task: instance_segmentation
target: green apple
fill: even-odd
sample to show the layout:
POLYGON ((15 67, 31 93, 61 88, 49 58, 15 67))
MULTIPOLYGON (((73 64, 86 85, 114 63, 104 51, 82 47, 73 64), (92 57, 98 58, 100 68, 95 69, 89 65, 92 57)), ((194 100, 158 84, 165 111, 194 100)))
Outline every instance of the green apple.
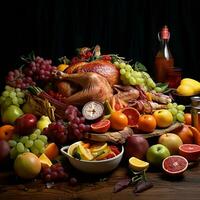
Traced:
POLYGON ((13 124, 17 118, 24 114, 23 112, 18 106, 14 105, 11 105, 7 108, 6 108, 2 114, 2 122, 5 123, 9 123, 13 124))
POLYGON ((160 167, 162 166, 162 162, 166 157, 170 156, 170 153, 167 147, 161 144, 156 144, 149 147, 149 149, 147 151, 146 158, 149 163, 153 166, 160 167))
POLYGON ((181 139, 177 134, 171 133, 167 133, 162 135, 161 135, 158 140, 158 143, 163 145, 167 147, 170 152, 171 156, 172 155, 178 154, 179 148, 179 146, 183 144, 182 140, 181 139))

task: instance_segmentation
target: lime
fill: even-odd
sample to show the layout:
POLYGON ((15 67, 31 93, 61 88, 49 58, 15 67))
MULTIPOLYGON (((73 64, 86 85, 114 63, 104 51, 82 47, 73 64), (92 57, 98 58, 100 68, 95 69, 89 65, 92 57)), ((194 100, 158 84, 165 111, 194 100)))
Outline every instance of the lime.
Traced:
POLYGON ((129 160, 129 166, 132 170, 137 171, 147 170, 149 166, 149 163, 139 159, 135 157, 131 157, 129 160))

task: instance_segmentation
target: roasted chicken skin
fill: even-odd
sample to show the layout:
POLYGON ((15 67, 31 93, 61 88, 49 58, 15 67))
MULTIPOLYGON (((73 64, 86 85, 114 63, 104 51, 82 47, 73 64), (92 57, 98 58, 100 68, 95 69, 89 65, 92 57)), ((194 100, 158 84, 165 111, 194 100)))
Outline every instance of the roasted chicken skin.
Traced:
POLYGON ((85 62, 78 63, 69 67, 65 70, 65 73, 71 74, 74 73, 94 72, 99 74, 106 78, 111 86, 112 86, 119 83, 119 75, 120 77, 119 71, 112 63, 107 61, 101 60, 94 60, 96 61, 88 62, 89 63, 85 62))

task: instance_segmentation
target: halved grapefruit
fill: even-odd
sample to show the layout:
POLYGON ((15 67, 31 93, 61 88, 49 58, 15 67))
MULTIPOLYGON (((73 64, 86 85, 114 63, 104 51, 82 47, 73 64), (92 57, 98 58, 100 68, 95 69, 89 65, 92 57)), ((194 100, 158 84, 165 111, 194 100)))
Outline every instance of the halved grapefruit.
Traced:
POLYGON ((200 156, 200 145, 194 144, 184 144, 180 146, 179 147, 179 155, 183 156, 184 157, 189 161, 197 161, 200 156))
POLYGON ((173 156, 169 156, 162 161, 162 167, 165 172, 170 175, 180 175, 184 173, 182 172, 185 172, 188 166, 188 163, 187 158, 186 160, 183 156, 177 155, 171 155, 173 156))
POLYGON ((123 113, 127 116, 128 120, 128 126, 131 127, 135 127, 137 124, 139 120, 140 114, 138 110, 132 107, 127 107, 123 109, 122 112, 123 113))
POLYGON ((104 120, 101 120, 95 123, 91 124, 91 129, 95 132, 100 133, 104 133, 108 131, 110 127, 110 120, 106 119, 102 119, 104 120))

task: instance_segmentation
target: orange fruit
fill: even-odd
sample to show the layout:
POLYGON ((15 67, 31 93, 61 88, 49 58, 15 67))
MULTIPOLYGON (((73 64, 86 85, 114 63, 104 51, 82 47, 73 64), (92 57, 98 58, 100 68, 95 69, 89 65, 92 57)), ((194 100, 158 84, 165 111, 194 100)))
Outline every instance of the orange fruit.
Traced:
POLYGON ((11 125, 4 125, 0 127, 0 140, 6 140, 7 141, 11 139, 14 133, 15 129, 15 127, 11 125))
POLYGON ((192 121, 192 118, 191 113, 184 113, 184 123, 187 125, 191 125, 192 121))
POLYGON ((109 119, 111 123, 111 128, 113 128, 115 130, 123 130, 128 124, 128 120, 127 116, 120 111, 115 111, 113 112, 112 112, 110 117, 109 119))
POLYGON ((123 113, 127 116, 128 120, 128 126, 131 127, 135 127, 137 124, 139 120, 140 114, 137 109, 131 107, 127 107, 123 109, 122 112, 123 113))
POLYGON ((147 114, 143 114, 145 115, 140 116, 138 122, 138 129, 143 131, 146 132, 151 132, 155 130, 156 126, 156 120, 153 115, 147 114))
POLYGON ((103 133, 107 132, 110 127, 110 120, 106 119, 102 119, 104 120, 101 120, 95 123, 91 124, 91 129, 95 132, 99 133, 103 133))
POLYGON ((170 111, 166 109, 159 109, 161 110, 156 110, 153 114, 154 118, 155 116, 156 122, 158 127, 163 128, 169 127, 173 122, 173 117, 170 111))
POLYGON ((194 141, 193 133, 192 132, 187 125, 183 125, 183 127, 174 131, 176 132, 174 133, 178 134, 178 135, 181 139, 184 144, 192 144, 194 141))
POLYGON ((55 159, 59 154, 59 150, 57 145, 54 143, 49 143, 45 149, 44 152, 45 155, 51 160, 55 159))
POLYGON ((15 158, 14 167, 15 173, 21 178, 26 179, 30 179, 34 178, 40 173, 41 167, 41 163, 39 159, 35 154, 28 152, 24 153, 23 153, 17 156, 16 160, 15 158))

